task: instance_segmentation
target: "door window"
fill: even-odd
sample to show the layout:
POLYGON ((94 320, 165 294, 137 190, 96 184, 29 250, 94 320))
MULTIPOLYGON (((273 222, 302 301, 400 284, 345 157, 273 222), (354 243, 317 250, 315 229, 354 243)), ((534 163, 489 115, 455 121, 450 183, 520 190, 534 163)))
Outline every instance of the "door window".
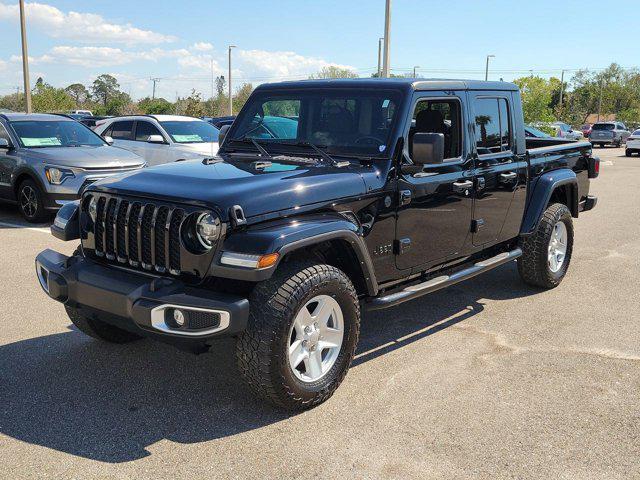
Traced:
POLYGON ((461 156, 462 146, 461 112, 460 103, 456 100, 450 100, 434 99, 432 100, 420 100, 415 107, 409 134, 409 153, 411 158, 413 154, 413 137, 415 133, 442 133, 444 136, 445 144, 444 155, 445 159, 454 159, 461 156))
POLYGON ((115 122, 111 128, 111 132, 112 132, 110 136, 114 139, 127 140, 133 140, 133 121, 122 121, 118 122, 115 122))
POLYGON ((161 132, 151 123, 146 121, 138 121, 136 126, 136 130, 135 141, 141 141, 146 142, 151 135, 158 135, 162 136, 161 132))
POLYGON ((511 131, 509 117, 509 111, 507 101, 502 98, 481 98, 476 100, 475 107, 475 141, 478 154, 481 155, 492 154, 510 150, 511 148, 511 131))

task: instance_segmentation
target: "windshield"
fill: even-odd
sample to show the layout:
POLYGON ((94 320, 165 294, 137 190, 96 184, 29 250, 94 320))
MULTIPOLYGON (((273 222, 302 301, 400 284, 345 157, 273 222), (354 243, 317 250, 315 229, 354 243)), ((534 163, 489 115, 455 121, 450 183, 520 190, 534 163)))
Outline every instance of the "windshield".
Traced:
POLYGON ((640 136, 640 129, 636 130, 631 134, 634 136, 640 136))
POLYGON ((183 144, 188 143, 200 143, 217 142, 218 138, 219 130, 208 122, 197 120, 192 121, 168 121, 160 122, 163 127, 170 136, 174 142, 183 144))
POLYGON ((614 124, 607 124, 602 123, 598 124, 594 124, 592 128, 592 130, 614 130, 615 128, 614 124))
POLYGON ((395 124, 401 95, 399 92, 380 90, 353 89, 343 90, 333 89, 315 90, 293 92, 266 92, 254 94, 244 108, 234 124, 231 140, 240 141, 246 139, 254 139, 275 145, 291 145, 312 143, 334 154, 366 156, 384 156, 389 149, 390 135, 395 124))
POLYGON ((544 138, 549 137, 551 136, 541 130, 538 129, 531 126, 527 125, 525 129, 525 132, 526 136, 533 137, 544 138))
POLYGON ((61 121, 54 120, 50 121, 18 121, 10 122, 23 147, 31 148, 58 147, 97 146, 107 145, 100 137, 84 125, 74 121, 61 121))

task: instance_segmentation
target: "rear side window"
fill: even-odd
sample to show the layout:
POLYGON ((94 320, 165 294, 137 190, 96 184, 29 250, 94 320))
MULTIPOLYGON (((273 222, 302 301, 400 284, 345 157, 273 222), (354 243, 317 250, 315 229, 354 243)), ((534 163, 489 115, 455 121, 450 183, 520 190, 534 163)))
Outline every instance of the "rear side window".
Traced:
POLYGON ((511 149, 511 130, 510 126, 508 105, 505 99, 499 98, 479 98, 475 104, 475 139, 477 150, 479 155, 491 154, 509 150, 511 149))
POLYGON ((151 123, 146 121, 138 121, 136 126, 136 130, 135 141, 147 141, 151 135, 158 135, 162 136, 161 132, 151 123))
POLYGON ((133 121, 122 121, 118 122, 114 122, 111 128, 111 134, 110 136, 114 139, 133 140, 133 121))

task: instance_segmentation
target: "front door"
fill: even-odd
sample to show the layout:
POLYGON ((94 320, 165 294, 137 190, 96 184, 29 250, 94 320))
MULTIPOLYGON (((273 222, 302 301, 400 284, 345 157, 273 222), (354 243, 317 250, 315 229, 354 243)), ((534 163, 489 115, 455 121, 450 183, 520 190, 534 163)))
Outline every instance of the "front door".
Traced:
POLYGON ((444 261, 446 257, 456 254, 461 250, 470 231, 473 199, 473 161, 468 148, 466 125, 467 112, 463 109, 465 92, 426 92, 415 98, 411 124, 406 134, 405 161, 399 180, 399 203, 396 233, 396 265, 398 269, 405 270, 411 268, 415 271, 423 270, 444 261), (442 164, 425 166, 421 169, 411 166, 412 144, 413 134, 418 132, 442 133, 445 138, 445 159, 442 164))
POLYGON ((475 181, 475 200, 473 216, 473 244, 477 246, 486 246, 497 243, 518 185, 525 180, 525 171, 521 171, 515 151, 510 103, 511 98, 503 93, 495 95, 479 92, 470 94, 474 117, 476 158, 475 181))

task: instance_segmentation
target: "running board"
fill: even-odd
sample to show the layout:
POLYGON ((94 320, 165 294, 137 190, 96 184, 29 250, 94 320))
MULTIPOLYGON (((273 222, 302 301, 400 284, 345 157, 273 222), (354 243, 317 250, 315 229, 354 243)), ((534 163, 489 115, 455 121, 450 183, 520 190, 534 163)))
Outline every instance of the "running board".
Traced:
POLYGON ((378 310, 388 308, 447 287, 468 279, 514 260, 522 255, 522 251, 519 247, 509 252, 505 252, 485 260, 476 263, 472 266, 449 275, 443 275, 415 285, 409 286, 398 292, 383 296, 374 298, 364 304, 365 310, 378 310))

